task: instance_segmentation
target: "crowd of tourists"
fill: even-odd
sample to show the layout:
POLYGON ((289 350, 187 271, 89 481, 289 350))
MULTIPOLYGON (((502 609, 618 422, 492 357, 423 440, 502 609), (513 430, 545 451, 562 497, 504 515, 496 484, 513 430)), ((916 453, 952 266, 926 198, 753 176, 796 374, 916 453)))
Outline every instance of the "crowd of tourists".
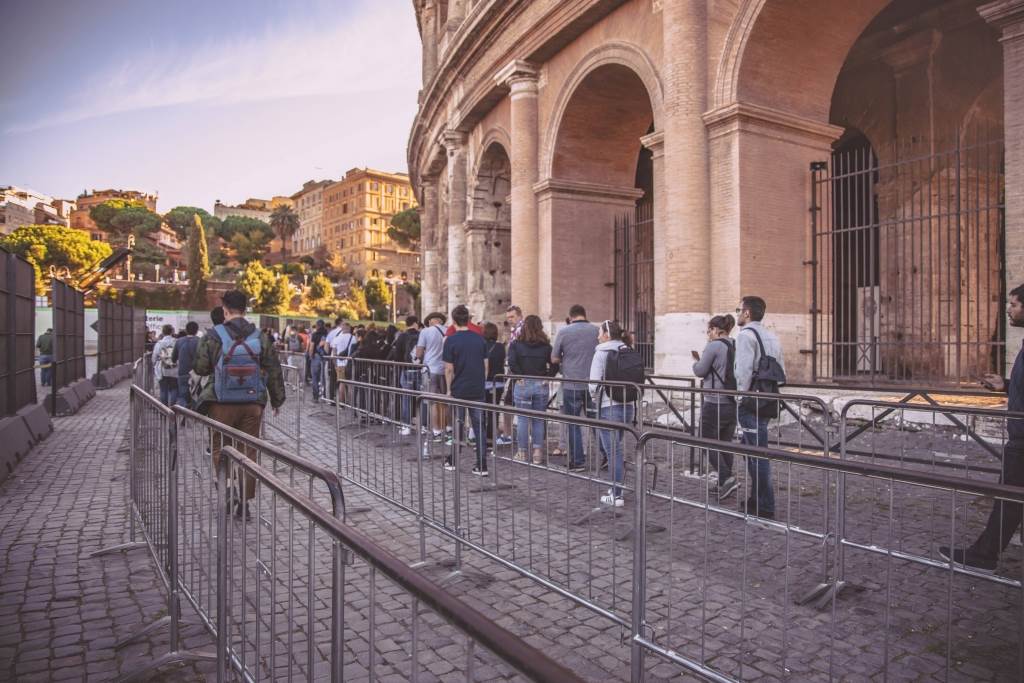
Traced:
MULTIPOLYGON (((368 384, 378 380, 359 359, 403 363, 398 374, 387 374, 401 388, 420 392, 425 408, 420 420, 426 439, 451 447, 464 442, 475 449, 474 475, 488 477, 488 450, 512 446, 516 462, 545 463, 545 458, 563 456, 569 473, 608 468, 611 486, 600 501, 602 505, 623 506, 623 431, 596 427, 598 454, 585 454, 584 427, 566 424, 566 447, 547 451, 546 419, 500 409, 509 405, 539 413, 547 411, 553 393, 560 393, 560 413, 569 416, 589 416, 608 423, 635 424, 645 365, 628 332, 614 319, 592 324, 582 305, 572 305, 565 323, 551 340, 538 315, 526 315, 515 305, 507 307, 504 333, 496 322, 475 322, 466 306, 406 319, 404 329, 353 324, 339 317, 330 328, 322 319, 309 329, 289 326, 279 337, 274 330, 261 330, 245 319, 246 295, 234 290, 223 296, 223 305, 211 311, 211 327, 200 335, 199 324, 191 322, 178 334, 167 324, 151 349, 161 402, 193 408, 226 425, 258 437, 266 403, 276 412, 286 399, 278 351, 299 355, 315 400, 367 401, 358 383, 349 398, 342 378, 368 384), (449 403, 428 400, 431 394, 459 400, 449 403), (486 403, 493 406, 485 420, 486 403)), ((707 343, 702 351, 693 350, 693 375, 701 379, 699 437, 725 443, 739 437, 743 444, 767 448, 769 422, 777 417, 779 401, 766 397, 785 384, 783 349, 777 335, 764 325, 767 303, 758 296, 745 296, 732 314, 715 315, 706 326, 707 343)), ((1020 504, 1000 502, 993 506, 985 531, 967 548, 942 547, 939 552, 949 561, 981 571, 994 571, 999 555, 1020 526, 1024 510, 1020 504)), ((775 507, 770 460, 747 456, 748 496, 739 506, 746 514, 773 519, 775 507)), ((1024 486, 1024 420, 1009 420, 1002 482, 1024 486)), ((720 503, 738 491, 734 454, 709 448, 712 492, 720 503)), ((986 387, 1008 393, 1010 411, 1024 412, 1024 350, 1022 346, 1008 379, 992 374, 981 379, 986 387)), ((1024 285, 1009 292, 1007 312, 1009 325, 1024 328, 1024 285)), ((403 394, 398 417, 402 436, 412 435, 413 400, 403 394)), ((444 458, 444 469, 456 470, 452 447, 444 458)), ((220 446, 215 442, 212 455, 216 464, 220 446)), ((245 492, 245 502, 253 496, 250 483, 245 492)), ((247 502, 236 510, 247 515, 247 502)))

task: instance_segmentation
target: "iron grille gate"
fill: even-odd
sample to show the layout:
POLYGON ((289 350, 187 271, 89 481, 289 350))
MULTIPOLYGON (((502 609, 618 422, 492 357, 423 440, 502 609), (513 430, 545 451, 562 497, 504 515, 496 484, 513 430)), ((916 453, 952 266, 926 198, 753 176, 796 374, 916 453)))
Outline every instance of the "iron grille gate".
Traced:
POLYGON ((811 164, 813 240, 812 326, 815 378, 887 384, 902 382, 957 384, 975 381, 980 374, 1001 371, 1005 352, 1004 166, 1002 140, 980 126, 957 133, 947 145, 924 139, 882 151, 872 149, 864 136, 856 135, 833 151, 830 161, 811 164))
POLYGON ((642 202, 632 211, 619 216, 615 222, 614 237, 615 241, 614 252, 614 318, 634 335, 636 349, 642 356, 648 371, 653 371, 655 334, 654 321, 654 234, 653 206, 648 202, 642 202))

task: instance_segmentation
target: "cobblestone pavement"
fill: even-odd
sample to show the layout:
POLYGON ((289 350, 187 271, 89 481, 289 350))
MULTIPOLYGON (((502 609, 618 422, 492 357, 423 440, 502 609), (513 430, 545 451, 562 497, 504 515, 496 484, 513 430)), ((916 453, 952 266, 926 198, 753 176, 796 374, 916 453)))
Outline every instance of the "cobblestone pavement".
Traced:
MULTIPOLYGON (((54 433, 31 452, 0 488, 0 679, 20 682, 74 680, 103 681, 134 670, 167 651, 166 629, 116 650, 113 644, 166 613, 166 601, 152 557, 144 550, 90 557, 90 553, 128 540, 127 514, 124 507, 128 386, 124 383, 113 389, 101 392, 75 415, 56 419, 54 433)), ((165 670, 160 680, 175 681, 206 680, 213 668, 205 664, 165 670)), ((205 632, 192 625, 182 629, 185 646, 205 648, 213 646, 205 632)))
MULTIPOLYGON (((685 503, 702 501, 703 482, 685 477, 686 450, 662 443, 649 454, 660 467, 655 490, 667 498, 651 500, 650 521, 665 529, 648 535, 648 622, 658 643, 740 679, 822 679, 831 676, 1015 680, 1020 636, 1021 589, 857 549, 847 549, 847 577, 853 587, 822 611, 794 601, 822 578, 823 548, 819 539, 718 514, 685 503)), ((616 514, 587 515, 607 485, 568 476, 563 470, 529 466, 501 457, 491 461, 491 477, 484 481, 468 475, 473 451, 463 446, 459 476, 460 527, 465 538, 628 621, 632 583, 632 499, 616 514)), ((627 632, 614 623, 477 552, 463 552, 467 578, 448 585, 450 590, 591 680, 628 679, 627 632)), ((339 462, 333 412, 310 411, 302 419, 304 453, 340 470, 350 479, 403 503, 405 510, 350 484, 345 488, 352 522, 411 563, 420 559, 415 511, 420 462, 414 438, 399 436, 395 428, 343 419, 339 462)), ((970 540, 979 529, 991 504, 969 496, 952 496, 915 487, 854 479, 847 481, 847 534, 859 543, 876 544, 936 560, 935 547, 951 538, 970 540)), ((776 467, 777 517, 805 531, 821 533, 826 527, 826 498, 834 506, 835 477, 825 481, 820 471, 776 467)), ((455 530, 456 477, 440 468, 444 446, 431 444, 431 459, 423 461, 425 511, 440 525, 455 530)), ((454 554, 451 541, 430 530, 425 535, 427 575, 444 578, 454 554)), ((679 680, 681 670, 650 656, 647 667, 651 680, 679 680)), ((1021 577, 1020 547, 1011 547, 1000 565, 1000 577, 1021 577)), ((944 449, 942 431, 926 430, 915 443, 922 454, 944 449)))

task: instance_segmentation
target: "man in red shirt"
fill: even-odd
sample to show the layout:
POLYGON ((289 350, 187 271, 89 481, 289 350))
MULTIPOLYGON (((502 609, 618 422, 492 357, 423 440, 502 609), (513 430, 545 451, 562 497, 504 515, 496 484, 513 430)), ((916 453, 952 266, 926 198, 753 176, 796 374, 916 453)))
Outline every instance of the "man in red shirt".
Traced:
MULTIPOLYGON (((483 337, 483 330, 481 326, 475 323, 474 323, 471 318, 466 327, 471 331, 483 337)), ((452 324, 447 329, 445 333, 445 337, 452 337, 457 331, 456 325, 452 324)))

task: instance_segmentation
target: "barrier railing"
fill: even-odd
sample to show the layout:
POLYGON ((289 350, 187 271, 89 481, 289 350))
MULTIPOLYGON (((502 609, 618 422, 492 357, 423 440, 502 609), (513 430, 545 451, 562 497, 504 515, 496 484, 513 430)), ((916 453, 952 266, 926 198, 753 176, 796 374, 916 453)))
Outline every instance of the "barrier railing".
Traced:
MULTIPOLYGON (((262 515, 269 518, 265 541, 254 543, 246 536, 246 529, 230 525, 222 507, 219 516, 219 554, 228 560, 223 568, 226 589, 221 595, 217 633, 227 633, 231 651, 255 651, 251 665, 242 667, 242 674, 251 679, 297 675, 310 681, 330 665, 332 680, 352 678, 417 680, 421 675, 430 675, 421 656, 425 650, 445 652, 445 672, 474 681, 474 669, 487 668, 489 677, 542 681, 578 683, 578 676, 419 575, 368 538, 329 515, 306 496, 285 485, 265 469, 227 447, 217 477, 223 483, 233 478, 250 478, 256 482, 255 498, 262 515), (275 586, 299 603, 304 596, 313 601, 313 587, 332 583, 331 603, 320 605, 313 628, 331 629, 333 652, 329 661, 315 659, 324 650, 313 646, 325 638, 308 631, 307 663, 296 661, 294 648, 276 647, 266 641, 265 625, 280 609, 279 600, 261 604, 260 595, 275 586), (322 563, 323 553, 309 553, 309 563, 302 565, 303 554, 286 551, 282 539, 304 538, 311 548, 345 547, 359 560, 350 566, 322 563), (270 648, 269 654, 257 655, 260 644, 270 648), (251 571, 252 566, 274 568, 268 572, 251 571), (359 579, 359 586, 350 588, 352 576, 359 579), (286 589, 285 578, 293 584, 286 589)), ((227 671, 227 661, 218 661, 219 674, 227 671)))
POLYGON ((271 428, 280 435, 284 436, 293 444, 296 453, 302 452, 302 417, 308 408, 306 400, 306 386, 304 376, 304 365, 299 360, 297 365, 282 363, 281 367, 285 391, 285 402, 276 412, 268 405, 263 415, 265 426, 271 428))
MULTIPOLYGON (((445 397, 342 379, 347 397, 359 388, 370 400, 360 405, 343 399, 336 407, 337 467, 345 479, 413 514, 419 527, 421 561, 427 562, 425 530, 453 542, 454 568, 447 581, 468 573, 461 550, 470 551, 511 569, 621 626, 628 618, 632 634, 632 680, 671 675, 664 662, 714 680, 745 680, 755 673, 773 678, 909 677, 923 658, 940 678, 954 679, 981 670, 1024 673, 1021 624, 1015 621, 1024 607, 1019 560, 1009 559, 995 575, 952 564, 937 553, 938 544, 964 548, 979 530, 990 504, 981 497, 1024 502, 1024 489, 1000 485, 972 460, 962 471, 919 467, 904 461, 854 457, 829 450, 837 431, 843 444, 848 417, 867 402, 853 403, 835 423, 821 398, 794 394, 774 395, 816 428, 820 439, 796 417, 770 420, 768 448, 690 435, 682 424, 640 432, 626 425, 445 397), (612 522, 577 533, 575 522, 591 520, 587 499, 616 482, 600 472, 594 434, 614 430, 637 444, 637 457, 622 479, 623 507, 598 506, 600 518, 612 522), (554 465, 548 451, 557 430, 578 425, 587 439, 588 467, 577 473, 554 465), (382 419, 372 407, 417 394, 425 407, 412 435, 399 434, 404 422, 382 419), (692 453, 702 464, 749 461, 755 466, 733 468, 737 491, 723 494, 719 482, 690 476, 692 453), (498 418, 506 413, 527 426, 525 458, 516 460, 516 447, 496 443, 498 418), (452 435, 433 437, 434 426, 454 424, 452 435), (841 589, 857 586, 856 599, 838 600, 841 589), (730 507, 724 499, 733 494, 751 503, 730 507), (543 443, 541 462, 532 462, 532 445, 543 443), (998 657, 988 656, 993 643, 1006 643, 998 657), (985 625, 995 618, 1003 625, 997 632, 985 625), (477 434, 485 435, 484 454, 478 449, 477 434), (973 591, 978 582, 985 586, 982 600, 973 591), (531 419, 545 427, 537 438, 531 419), (486 478, 472 471, 486 464, 486 478), (645 654, 658 654, 648 669, 645 654), (616 544, 632 537, 629 550, 616 544), (440 419, 430 406, 444 407, 440 419), (975 638, 984 629, 986 646, 975 638)), ((990 457, 965 430, 984 433, 978 421, 992 419, 1000 411, 931 406, 979 459, 990 457)), ((657 384, 671 400, 698 404, 710 393, 748 395, 657 384)), ((881 404, 878 408, 909 412, 922 406, 881 404)), ((1001 433, 1003 422, 987 428, 1001 433)))

